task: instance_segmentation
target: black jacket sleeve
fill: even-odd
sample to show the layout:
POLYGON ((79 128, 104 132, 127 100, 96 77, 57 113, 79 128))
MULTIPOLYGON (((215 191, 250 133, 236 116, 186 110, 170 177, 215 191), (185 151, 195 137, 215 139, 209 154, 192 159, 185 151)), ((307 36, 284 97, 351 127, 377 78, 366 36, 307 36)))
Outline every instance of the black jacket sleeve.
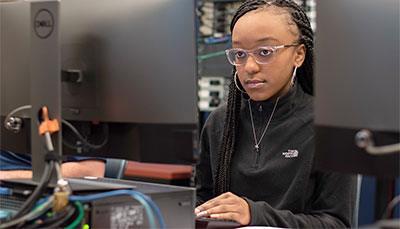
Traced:
POLYGON ((356 177, 355 176, 332 173, 327 173, 317 172, 316 177, 318 185, 316 187, 313 196, 315 197, 313 202, 310 204, 310 208, 307 213, 302 213, 296 214, 288 210, 277 210, 270 206, 267 202, 261 201, 256 202, 244 197, 244 198, 249 204, 251 215, 251 225, 264 225, 284 227, 295 228, 351 228, 353 211, 355 203, 356 181, 356 177))
POLYGON ((212 174, 210 161, 210 153, 207 133, 206 129, 202 130, 199 151, 199 158, 196 165, 196 191, 197 197, 196 206, 201 204, 212 198, 213 188, 212 174))

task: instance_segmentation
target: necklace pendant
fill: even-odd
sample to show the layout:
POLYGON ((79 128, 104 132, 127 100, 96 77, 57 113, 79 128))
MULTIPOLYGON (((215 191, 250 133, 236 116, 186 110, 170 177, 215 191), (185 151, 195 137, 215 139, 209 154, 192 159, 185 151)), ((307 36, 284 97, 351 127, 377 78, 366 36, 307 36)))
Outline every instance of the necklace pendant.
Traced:
POLYGON ((258 152, 259 150, 259 145, 257 143, 255 146, 256 151, 258 152))

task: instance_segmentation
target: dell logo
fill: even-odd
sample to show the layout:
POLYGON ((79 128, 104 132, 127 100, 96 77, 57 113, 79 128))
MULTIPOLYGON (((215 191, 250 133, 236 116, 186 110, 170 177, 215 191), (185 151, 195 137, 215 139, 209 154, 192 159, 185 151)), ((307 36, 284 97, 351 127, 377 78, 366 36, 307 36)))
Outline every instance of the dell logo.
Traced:
POLYGON ((54 28, 54 18, 50 11, 46 9, 40 9, 35 16, 33 25, 36 35, 40 38, 45 39, 49 37, 51 35, 54 28))

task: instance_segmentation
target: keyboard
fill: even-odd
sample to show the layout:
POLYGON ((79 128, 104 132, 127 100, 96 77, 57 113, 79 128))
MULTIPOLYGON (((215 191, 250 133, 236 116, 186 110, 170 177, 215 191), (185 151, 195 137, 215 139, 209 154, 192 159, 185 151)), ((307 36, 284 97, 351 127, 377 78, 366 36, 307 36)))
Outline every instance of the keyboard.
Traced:
POLYGON ((196 229, 209 228, 236 228, 241 226, 241 224, 235 221, 231 220, 223 220, 215 219, 207 217, 197 217, 196 220, 196 229))

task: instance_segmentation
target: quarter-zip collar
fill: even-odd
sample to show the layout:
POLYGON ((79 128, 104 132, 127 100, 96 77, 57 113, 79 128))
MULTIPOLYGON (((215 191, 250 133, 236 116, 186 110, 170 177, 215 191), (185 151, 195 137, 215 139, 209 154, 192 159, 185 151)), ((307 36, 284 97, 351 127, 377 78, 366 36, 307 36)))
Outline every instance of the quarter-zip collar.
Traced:
MULTIPOLYGON (((271 122, 278 121, 284 118, 288 115, 290 115, 291 110, 301 102, 303 98, 304 92, 301 87, 296 83, 287 93, 281 96, 279 101, 273 118, 271 122)), ((263 101, 255 101, 249 98, 248 94, 242 94, 242 103, 241 108, 245 113, 249 114, 248 100, 250 99, 251 108, 253 112, 253 116, 258 117, 265 117, 270 115, 272 111, 276 101, 276 99, 270 99, 263 101)))

